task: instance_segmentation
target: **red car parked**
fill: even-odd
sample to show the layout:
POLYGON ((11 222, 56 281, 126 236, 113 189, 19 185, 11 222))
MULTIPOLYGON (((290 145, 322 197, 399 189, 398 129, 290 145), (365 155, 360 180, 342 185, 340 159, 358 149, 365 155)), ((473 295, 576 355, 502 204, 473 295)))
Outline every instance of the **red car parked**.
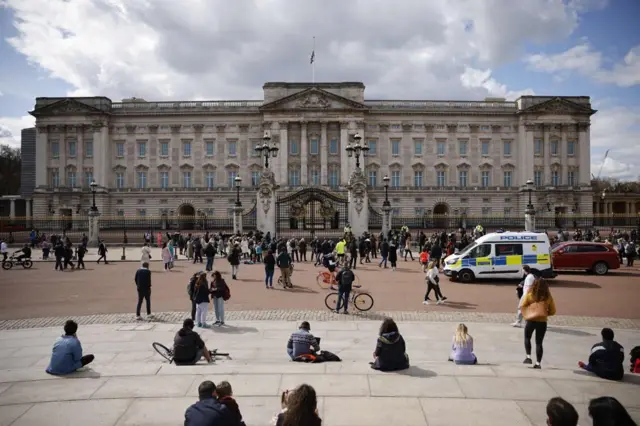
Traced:
POLYGON ((620 268, 620 262, 618 252, 612 245, 604 243, 576 241, 558 243, 552 247, 552 264, 554 270, 584 270, 599 275, 603 275, 607 274, 609 270, 620 268))

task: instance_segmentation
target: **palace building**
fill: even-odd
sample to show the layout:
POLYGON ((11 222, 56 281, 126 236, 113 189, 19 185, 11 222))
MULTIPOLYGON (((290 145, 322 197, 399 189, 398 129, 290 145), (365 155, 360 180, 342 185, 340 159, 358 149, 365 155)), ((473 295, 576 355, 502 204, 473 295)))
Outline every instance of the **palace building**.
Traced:
POLYGON ((364 83, 269 83, 263 85, 264 100, 170 101, 148 101, 134 98, 116 102, 104 97, 62 98, 37 98, 32 114, 36 119, 35 156, 35 184, 32 195, 32 216, 58 216, 70 218, 85 215, 93 202, 89 182, 97 182, 96 205, 103 216, 147 217, 205 216, 210 217, 231 217, 236 196, 236 177, 241 177, 239 196, 247 211, 256 201, 256 191, 265 161, 255 149, 266 133, 279 149, 277 157, 268 159, 278 185, 278 197, 286 197, 310 187, 346 200, 348 180, 356 165, 345 149, 357 132, 369 148, 368 156, 360 159, 367 182, 368 209, 376 217, 385 198, 383 176, 388 176, 388 196, 394 217, 405 218, 449 215, 473 217, 522 216, 529 197, 525 187, 529 178, 536 184, 532 202, 540 215, 581 213, 592 214, 594 202, 590 184, 590 116, 595 113, 588 97, 524 96, 513 102, 494 98, 478 101, 380 100, 366 99, 364 83))

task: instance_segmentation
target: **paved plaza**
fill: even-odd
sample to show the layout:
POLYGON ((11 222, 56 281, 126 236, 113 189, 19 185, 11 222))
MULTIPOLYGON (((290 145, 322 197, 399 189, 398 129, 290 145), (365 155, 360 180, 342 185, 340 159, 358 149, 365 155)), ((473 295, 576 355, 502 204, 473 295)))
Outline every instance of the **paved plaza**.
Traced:
MULTIPOLYGON (((576 361, 587 357, 591 345, 600 340, 599 329, 551 327, 545 340, 545 354, 542 370, 534 370, 520 363, 524 357, 521 331, 501 324, 469 323, 480 365, 458 366, 446 361, 455 323, 401 322, 399 327, 406 340, 412 368, 398 373, 383 373, 371 370, 368 365, 375 345, 379 321, 311 321, 312 333, 322 338, 322 347, 336 353, 344 360, 340 363, 304 364, 290 362, 285 351, 286 340, 297 324, 291 321, 237 321, 227 327, 203 330, 202 334, 209 347, 231 352, 233 360, 218 360, 215 365, 171 366, 153 351, 150 343, 157 341, 170 344, 179 325, 160 323, 81 326, 78 333, 86 353, 94 353, 97 359, 90 367, 63 379, 44 373, 53 341, 62 332, 61 327, 0 331, 0 426, 70 426, 181 425, 186 407, 197 400, 197 387, 202 380, 229 380, 248 426, 267 425, 279 409, 279 392, 306 382, 315 388, 319 397, 319 412, 325 426, 427 425, 432 426, 482 425, 493 426, 545 426, 545 405, 549 398, 559 395, 576 405, 583 426, 591 424, 585 406, 591 398, 605 395, 615 397, 629 410, 636 421, 640 420, 640 377, 627 374, 624 383, 610 383, 577 370, 576 361)), ((616 339, 628 349, 640 342, 640 330, 616 330, 616 339)))

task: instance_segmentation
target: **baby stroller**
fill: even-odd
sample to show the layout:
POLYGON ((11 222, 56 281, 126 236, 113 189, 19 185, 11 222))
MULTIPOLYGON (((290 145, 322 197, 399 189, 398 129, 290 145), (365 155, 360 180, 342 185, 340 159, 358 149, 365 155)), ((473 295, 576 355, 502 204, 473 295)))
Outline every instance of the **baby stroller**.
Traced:
POLYGON ((277 283, 285 288, 292 288, 293 286, 291 279, 294 270, 294 266, 292 263, 289 267, 289 272, 290 270, 289 277, 289 282, 287 286, 284 285, 284 282, 282 276, 279 277, 277 283))

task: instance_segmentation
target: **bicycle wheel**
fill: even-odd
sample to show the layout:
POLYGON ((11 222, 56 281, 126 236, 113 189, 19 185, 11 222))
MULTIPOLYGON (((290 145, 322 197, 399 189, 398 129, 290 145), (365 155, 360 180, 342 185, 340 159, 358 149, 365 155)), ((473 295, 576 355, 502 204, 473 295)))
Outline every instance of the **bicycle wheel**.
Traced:
POLYGON ((325 299, 325 303, 326 307, 330 310, 335 311, 338 301, 338 293, 336 292, 332 292, 327 295, 325 299))
POLYGON ((33 262, 30 260, 25 260, 22 265, 24 269, 29 269, 33 266, 33 262))
POLYGON ((173 359, 173 354, 172 350, 171 350, 162 344, 157 342, 153 342, 152 346, 156 352, 164 358, 171 363, 172 363, 173 359))
POLYGON ((13 263, 10 261, 3 261, 2 264, 2 268, 6 270, 10 270, 13 266, 13 263))
POLYGON ((332 277, 330 273, 325 271, 321 271, 323 272, 319 272, 316 278, 316 282, 319 287, 324 290, 329 289, 331 285, 332 277))
POLYGON ((367 293, 359 293, 353 298, 353 303, 356 309, 362 312, 369 311, 373 307, 374 303, 373 297, 367 293))

